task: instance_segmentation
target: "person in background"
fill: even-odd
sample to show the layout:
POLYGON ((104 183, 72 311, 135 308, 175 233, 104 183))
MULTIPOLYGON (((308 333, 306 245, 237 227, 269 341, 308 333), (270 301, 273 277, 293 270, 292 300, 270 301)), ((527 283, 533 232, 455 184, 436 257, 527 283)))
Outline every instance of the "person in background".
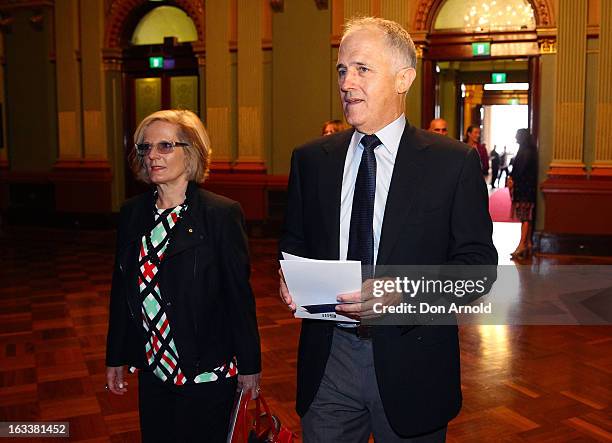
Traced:
POLYGON ((496 144, 490 154, 491 164, 491 188, 495 188, 496 186, 495 184, 498 177, 499 172, 500 168, 500 156, 496 149, 496 144))
POLYGON ((428 131, 440 134, 441 135, 447 136, 448 134, 448 125, 446 121, 444 119, 440 118, 436 118, 436 119, 431 120, 428 130, 428 131))
POLYGON ((322 128, 321 135, 323 136, 327 136, 337 132, 339 132, 349 128, 349 126, 340 120, 329 120, 324 123, 322 128))
POLYGON ((524 258, 530 255, 532 251, 533 213, 536 201, 538 168, 538 161, 537 144, 528 129, 519 129, 516 134, 516 140, 519 145, 518 151, 513 160, 512 166, 512 170, 507 181, 507 185, 510 190, 512 201, 512 207, 513 217, 521 221, 521 236, 519 244, 514 252, 511 254, 512 258, 524 258))
MULTIPOLYGON (((506 180, 509 175, 509 165, 507 148, 505 145, 500 156, 500 168, 498 178, 498 184, 500 187, 502 183, 502 179, 504 174, 506 175, 506 180)), ((505 182, 504 185, 505 187, 505 182)))
POLYGON ((242 211, 238 203, 198 187, 207 175, 211 151, 209 138, 201 121, 193 112, 182 110, 163 110, 151 114, 140 123, 134 134, 134 148, 130 155, 130 165, 137 179, 151 185, 150 191, 127 201, 120 210, 115 261, 111 288, 106 357, 106 389, 117 396, 127 392, 125 369, 138 370, 139 412, 143 442, 225 442, 237 385, 257 397, 261 367, 260 345, 255 310, 255 302, 249 282, 250 264, 242 211))
POLYGON ((469 126, 466 132, 466 136, 464 142, 474 149, 476 149, 480 158, 482 172, 483 176, 487 176, 489 169, 489 160, 487 150, 485 145, 480 143, 481 129, 477 126, 469 126))

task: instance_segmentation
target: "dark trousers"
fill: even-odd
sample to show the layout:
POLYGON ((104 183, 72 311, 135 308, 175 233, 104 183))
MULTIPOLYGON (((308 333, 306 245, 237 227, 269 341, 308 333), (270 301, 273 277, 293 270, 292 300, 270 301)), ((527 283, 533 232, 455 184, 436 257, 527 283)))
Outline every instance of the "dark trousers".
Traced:
POLYGON ((314 400, 302 420, 303 439, 305 443, 367 443, 371 433, 376 443, 441 443, 445 441, 446 427, 424 435, 406 437, 398 435, 390 426, 383 408, 376 378, 371 341, 362 339, 340 328, 335 328, 331 351, 321 383, 314 400))
POLYGON ((491 186, 494 187, 495 187, 495 183, 498 177, 499 173, 499 168, 491 168, 491 186))
POLYGON ((228 427, 236 389, 236 377, 206 383, 177 386, 164 384, 150 371, 139 371, 139 407, 142 441, 146 443, 159 442, 195 442, 226 443, 228 427))

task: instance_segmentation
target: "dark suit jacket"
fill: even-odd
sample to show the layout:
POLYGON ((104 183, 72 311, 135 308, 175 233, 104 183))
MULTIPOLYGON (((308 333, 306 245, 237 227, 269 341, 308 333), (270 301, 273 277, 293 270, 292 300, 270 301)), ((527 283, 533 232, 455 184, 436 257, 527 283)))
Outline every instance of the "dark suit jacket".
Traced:
MULTIPOLYGON (((243 227, 243 215, 238 203, 200 188, 194 183, 190 183, 187 190, 188 209, 175 227, 160 269, 160 288, 179 354, 181 368, 189 380, 200 373, 214 368, 236 356, 240 374, 260 373, 260 346, 255 311, 255 302, 249 283, 250 269, 247 240, 243 227)), ((150 192, 127 201, 121 209, 118 230, 116 259, 112 284, 106 360, 107 366, 133 365, 139 368, 146 367, 144 349, 146 339, 141 318, 141 299, 137 282, 138 256, 142 235, 150 231, 154 223, 153 208, 153 194, 150 192)))
MULTIPOLYGON (((497 264, 497 254, 492 242, 492 224, 488 210, 488 198, 477 151, 454 140, 418 129, 407 124, 399 146, 386 205, 377 260, 377 265, 497 264)), ((427 326, 405 327, 385 326, 374 328, 373 349, 377 379, 385 412, 394 430, 402 435, 414 435, 430 431, 443 426, 459 413, 461 402, 458 335, 456 326, 427 326)), ((280 245, 282 251, 316 259, 339 259, 339 243, 340 197, 345 158, 353 131, 349 130, 316 140, 296 149, 292 157, 285 225, 280 245)), ((303 320, 300 338, 298 372, 297 412, 304 416, 317 392, 329 354, 334 326, 333 322, 303 320)))

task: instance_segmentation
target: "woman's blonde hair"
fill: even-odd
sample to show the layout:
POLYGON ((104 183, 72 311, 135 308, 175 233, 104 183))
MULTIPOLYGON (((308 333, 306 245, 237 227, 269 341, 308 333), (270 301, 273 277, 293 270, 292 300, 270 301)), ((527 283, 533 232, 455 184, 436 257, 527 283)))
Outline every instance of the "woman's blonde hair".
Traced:
MULTIPOLYGON (((185 164, 188 180, 202 183, 207 177, 209 170, 211 152, 211 142, 203 123, 195 113, 187 110, 172 110, 157 111, 144 118, 134 133, 134 144, 143 143, 145 130, 154 122, 161 121, 177 126, 178 141, 187 143, 190 145, 182 148, 185 154, 185 164)), ((146 183, 151 183, 146 168, 143 156, 138 156, 134 147, 130 152, 128 159, 135 178, 146 183)))

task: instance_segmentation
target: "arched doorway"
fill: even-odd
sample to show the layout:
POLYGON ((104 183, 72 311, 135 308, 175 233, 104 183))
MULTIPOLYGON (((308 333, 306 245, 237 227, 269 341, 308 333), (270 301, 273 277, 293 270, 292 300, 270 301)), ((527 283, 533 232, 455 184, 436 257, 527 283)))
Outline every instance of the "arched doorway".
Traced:
MULTIPOLYGON (((504 99, 517 101, 528 106, 528 125, 535 135, 538 130, 537 112, 538 108, 540 46, 546 41, 547 30, 554 26, 548 0, 419 0, 413 24, 414 39, 423 51, 423 84, 422 125, 426 128, 431 119, 440 115, 440 77, 445 67, 451 70, 461 69, 461 65, 472 65, 472 72, 485 73, 502 71, 507 68, 508 72, 500 72, 506 75, 508 82, 529 84, 528 92, 506 95, 504 99), (474 68, 476 62, 480 63, 480 68, 474 68)), ((459 137, 466 125, 463 120, 455 128, 455 136, 459 137)), ((479 84, 486 84, 484 77, 479 84)), ((466 112, 472 117, 474 112, 466 112)), ((483 91, 477 90, 476 95, 483 91)), ((456 86, 461 86, 460 80, 456 86)))
POLYGON ((204 107, 204 12, 201 0, 180 0, 169 3, 160 3, 143 0, 113 1, 109 11, 105 38, 107 47, 105 54, 106 65, 115 71, 114 91, 108 91, 115 95, 114 120, 121 123, 121 128, 114 128, 121 135, 120 149, 116 149, 116 156, 122 158, 122 180, 116 180, 115 185, 121 187, 125 198, 143 192, 144 186, 134 180, 127 163, 128 154, 133 147, 132 135, 139 122, 147 115, 158 110, 170 108, 189 109, 200 115, 204 107))
MULTIPOLYGON (((413 27, 416 42, 422 51, 422 126, 426 128, 434 117, 446 118, 453 137, 462 138, 468 126, 480 127, 489 154, 497 147, 493 157, 496 165, 508 166, 517 146, 514 137, 518 128, 527 127, 537 138, 539 126, 541 54, 546 50, 554 26, 548 0, 424 0, 418 2, 413 27)), ((493 166, 489 171, 487 156, 481 155, 486 182, 490 187, 490 211, 494 222, 512 222, 510 196, 506 188, 498 192, 493 186, 504 186, 505 174, 502 180, 493 181, 493 166)), ((518 243, 520 228, 517 223, 494 223, 494 239, 502 260, 518 243)))

